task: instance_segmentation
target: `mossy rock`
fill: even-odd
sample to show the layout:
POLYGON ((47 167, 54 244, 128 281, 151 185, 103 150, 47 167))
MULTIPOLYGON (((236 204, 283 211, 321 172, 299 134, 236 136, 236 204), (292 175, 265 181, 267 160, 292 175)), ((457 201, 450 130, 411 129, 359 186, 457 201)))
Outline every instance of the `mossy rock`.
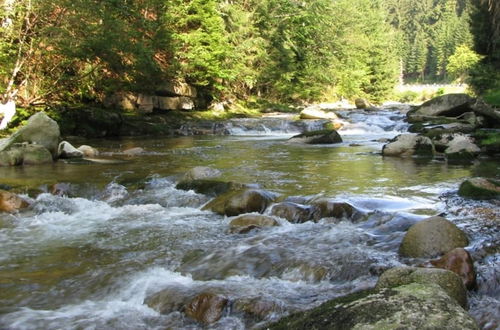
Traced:
POLYGON ((377 289, 388 288, 392 288, 413 283, 427 284, 431 283, 439 285, 447 294, 458 302, 462 307, 466 308, 467 304, 467 291, 459 275, 451 271, 443 269, 433 268, 401 267, 395 267, 384 272, 379 279, 376 287, 377 289))
POLYGON ((256 189, 243 189, 241 190, 229 191, 226 193, 219 196, 203 207, 203 210, 210 210, 221 215, 234 216, 246 213, 251 213, 255 212, 259 213, 263 213, 267 206, 277 198, 276 194, 264 190, 256 189))
POLYGON ((480 200, 487 199, 500 199, 500 181, 492 179, 477 177, 479 178, 472 178, 465 181, 460 185, 459 189, 458 194, 463 197, 480 200))
POLYGON ((225 193, 231 190, 236 190, 245 188, 247 185, 239 183, 233 182, 228 182, 216 180, 206 179, 201 179, 197 180, 187 180, 179 182, 176 186, 176 189, 183 190, 192 190, 197 193, 206 195, 214 197, 225 193))
POLYGON ((268 326, 269 329, 281 329, 285 330, 306 329, 317 330, 329 329, 334 330, 359 329, 478 329, 476 322, 460 305, 437 285, 431 284, 412 283, 394 288, 387 288, 379 291, 369 290, 356 293, 329 301, 318 307, 308 311, 296 313, 284 318, 279 321, 268 326))
POLYGON ((473 136, 476 140, 478 144, 485 153, 491 154, 500 153, 500 129, 482 129, 474 132, 473 136))
POLYGON ((439 256, 448 252, 455 248, 467 246, 469 242, 465 233, 459 229, 456 225, 442 217, 437 216, 428 218, 417 223, 410 227, 408 231, 404 237, 399 250, 400 255, 405 257, 426 258, 439 256))
POLYGON ((289 141, 295 142, 299 142, 307 144, 328 144, 341 143, 342 139, 338 132, 333 129, 327 129, 321 130, 311 131, 296 135, 291 137, 289 141))

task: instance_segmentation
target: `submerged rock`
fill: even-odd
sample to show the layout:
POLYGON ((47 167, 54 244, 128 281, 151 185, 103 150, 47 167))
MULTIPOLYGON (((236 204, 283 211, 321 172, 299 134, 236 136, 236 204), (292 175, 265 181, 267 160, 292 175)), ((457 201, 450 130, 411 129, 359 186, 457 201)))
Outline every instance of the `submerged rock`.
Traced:
POLYGON ((135 156, 143 154, 146 152, 143 148, 139 147, 135 147, 133 148, 128 149, 124 151, 123 150, 123 154, 127 156, 135 156))
POLYGON ((185 173, 182 180, 187 181, 192 180, 196 180, 212 178, 220 177, 223 173, 219 170, 204 166, 198 166, 191 169, 185 173))
POLYGON ((0 212, 6 212, 11 213, 25 208, 29 206, 29 203, 15 194, 9 192, 4 190, 0 190, 0 212))
POLYGON ((396 136, 390 143, 383 146, 382 153, 385 156, 424 156, 431 157, 435 154, 435 150, 434 146, 432 142, 428 137, 422 136, 415 134, 407 133, 396 136))
POLYGON ((467 246, 469 242, 465 233, 459 229, 456 225, 442 217, 434 216, 421 221, 411 226, 404 237, 399 250, 400 255, 407 257, 421 258, 426 257, 433 257, 441 255, 450 251, 455 248, 467 246))
POLYGON ((263 320, 271 318, 275 314, 282 313, 283 309, 281 305, 274 301, 274 300, 263 297, 255 297, 253 298, 242 298, 238 299, 234 302, 233 307, 236 312, 244 313, 247 317, 254 318, 258 320, 263 320))
POLYGON ((250 188, 249 186, 241 183, 221 181, 208 179, 197 179, 195 180, 187 180, 179 182, 176 186, 176 189, 185 190, 192 190, 197 193, 207 195, 213 197, 217 196, 232 190, 238 190, 246 188, 250 188))
POLYGON ((330 329, 334 330, 353 329, 478 329, 476 322, 454 299, 448 296, 438 285, 428 284, 412 283, 394 288, 389 288, 378 291, 369 290, 356 293, 329 301, 318 307, 308 311, 296 313, 284 318, 277 322, 268 326, 269 329, 281 329, 285 330, 304 329, 330 329))
POLYGON ((313 212, 314 210, 312 206, 308 206, 295 203, 291 202, 284 202, 273 205, 271 209, 271 214, 276 216, 287 220, 292 223, 303 223, 313 219, 313 212))
POLYGON ((481 200, 484 199, 496 199, 500 198, 500 182, 496 180, 487 178, 475 177, 477 178, 472 178, 465 181, 460 185, 458 193, 460 196, 468 198, 481 200))
POLYGON ((264 190, 256 189, 242 189, 244 190, 231 191, 219 196, 203 207, 204 210, 210 210, 221 215, 234 216, 246 213, 250 213, 254 212, 263 213, 266 208, 276 198, 275 194, 264 190))
POLYGON ((58 154, 59 158, 81 158, 84 156, 83 152, 77 149, 67 141, 63 141, 59 144, 58 149, 58 154))
POLYGON ((296 135, 290 138, 289 141, 302 143, 309 144, 328 144, 341 143, 342 139, 336 130, 332 129, 325 129, 327 130, 311 131, 296 135))
POLYGON ((259 228, 266 227, 278 226, 280 224, 273 218, 268 216, 252 214, 246 214, 248 215, 243 215, 233 219, 229 224, 231 232, 236 233, 245 233, 253 229, 259 228))
POLYGON ((222 313, 224 309, 228 302, 228 299, 222 296, 211 293, 202 293, 195 297, 185 308, 185 314, 195 320, 201 323, 208 324, 213 323, 217 321, 222 317, 222 313))
POLYGON ((466 289, 458 275, 451 271, 443 269, 431 268, 403 267, 398 267, 387 270, 383 273, 379 279, 376 286, 377 289, 388 288, 392 288, 412 283, 427 284, 436 284, 440 286, 442 290, 459 303, 464 309, 467 305, 467 294, 466 289))
POLYGON ((474 268, 474 264, 471 255, 467 251, 462 248, 456 248, 447 253, 442 257, 438 259, 429 261, 433 266, 438 268, 450 270, 460 276, 465 287, 470 290, 475 289, 477 285, 476 280, 476 273, 474 268))

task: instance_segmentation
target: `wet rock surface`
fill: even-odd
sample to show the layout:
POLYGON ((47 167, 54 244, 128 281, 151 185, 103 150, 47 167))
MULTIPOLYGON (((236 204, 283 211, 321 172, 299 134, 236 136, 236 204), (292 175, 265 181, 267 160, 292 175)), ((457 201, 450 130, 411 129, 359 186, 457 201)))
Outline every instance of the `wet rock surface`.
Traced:
POLYGON ((468 245, 469 241, 465 233, 459 229, 456 225, 444 218, 436 216, 421 221, 410 227, 403 240, 400 247, 399 252, 402 256, 418 258, 438 256, 448 252, 457 247, 464 247, 468 245))
POLYGON ((371 329, 393 328, 418 329, 422 328, 441 329, 479 329, 476 323, 459 304, 436 285, 412 283, 391 289, 384 289, 380 291, 367 291, 357 293, 330 301, 312 310, 291 315, 269 326, 269 329, 371 329))
POLYGON ((452 271, 461 277, 463 283, 466 288, 470 290, 477 288, 476 278, 476 274, 473 261, 471 256, 469 252, 462 248, 456 248, 447 253, 442 257, 438 259, 432 260, 429 263, 435 267, 445 269, 452 271))
POLYGON ((239 215, 245 213, 250 213, 254 212, 263 213, 265 210, 276 197, 275 194, 264 190, 254 189, 245 189, 243 190, 231 191, 217 197, 205 206, 204 207, 205 210, 211 210, 214 212, 222 215, 233 216, 239 215))
POLYGON ((481 200, 482 199, 500 199, 500 182, 494 179, 482 178, 476 177, 478 178, 472 178, 465 181, 460 185, 458 193, 461 196, 468 198, 481 200))

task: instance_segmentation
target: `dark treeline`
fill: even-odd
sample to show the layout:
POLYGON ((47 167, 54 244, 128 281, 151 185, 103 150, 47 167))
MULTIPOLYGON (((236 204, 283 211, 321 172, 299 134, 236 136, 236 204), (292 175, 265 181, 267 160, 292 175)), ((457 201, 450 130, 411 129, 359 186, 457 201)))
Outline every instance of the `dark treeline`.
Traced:
POLYGON ((150 92, 165 81, 181 80, 193 85, 208 99, 223 100, 227 98, 248 99, 251 95, 277 101, 310 101, 326 98, 342 98, 365 97, 377 102, 389 96, 398 80, 410 81, 463 79, 471 75, 479 87, 497 79, 491 72, 500 59, 498 42, 499 30, 499 3, 492 0, 224 0, 2 0, 0 7, 2 20, 0 30, 0 87, 4 102, 16 98, 19 105, 31 105, 64 102, 73 103, 98 101, 117 91, 150 92))

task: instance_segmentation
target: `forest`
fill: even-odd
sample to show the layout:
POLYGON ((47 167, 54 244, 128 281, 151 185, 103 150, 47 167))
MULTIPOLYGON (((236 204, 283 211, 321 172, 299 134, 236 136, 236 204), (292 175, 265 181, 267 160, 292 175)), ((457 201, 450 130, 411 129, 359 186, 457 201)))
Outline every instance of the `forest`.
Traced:
POLYGON ((478 94, 499 89, 500 35, 500 4, 493 0, 303 0, 51 0, 3 0, 0 9, 0 91, 3 103, 13 100, 21 107, 69 104, 101 103, 106 97, 117 92, 149 93, 167 81, 184 81, 196 87, 206 107, 212 101, 258 98, 280 102, 303 102, 360 97, 379 102, 389 99, 397 82, 468 82, 478 94))

